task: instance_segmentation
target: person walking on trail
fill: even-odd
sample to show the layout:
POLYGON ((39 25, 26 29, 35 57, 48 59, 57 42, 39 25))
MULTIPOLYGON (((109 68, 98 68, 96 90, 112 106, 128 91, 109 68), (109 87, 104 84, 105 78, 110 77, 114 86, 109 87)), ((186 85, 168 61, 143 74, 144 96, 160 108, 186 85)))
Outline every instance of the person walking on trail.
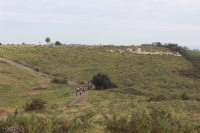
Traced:
POLYGON ((38 68, 35 68, 35 71, 38 72, 38 68))
POLYGON ((80 90, 78 85, 77 90, 77 92, 80 90))
POLYGON ((77 96, 80 89, 79 90, 79 85, 76 89, 76 96, 77 96))
POLYGON ((80 88, 79 93, 80 91, 80 96, 82 93, 82 88, 80 88))

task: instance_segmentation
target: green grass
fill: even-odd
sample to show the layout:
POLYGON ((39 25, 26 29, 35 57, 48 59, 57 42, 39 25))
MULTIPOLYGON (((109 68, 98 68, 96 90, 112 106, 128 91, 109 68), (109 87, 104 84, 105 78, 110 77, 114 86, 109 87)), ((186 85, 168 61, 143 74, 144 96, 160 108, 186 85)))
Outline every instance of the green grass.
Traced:
POLYGON ((189 51, 186 51, 190 54, 188 55, 195 56, 200 56, 200 51, 187 50, 189 51))
MULTIPOLYGON (((200 97, 200 80, 184 76, 179 72, 186 70, 193 69, 193 64, 183 57, 178 57, 163 55, 162 56, 156 55, 139 55, 126 53, 121 54, 118 52, 108 54, 107 49, 120 49, 124 50, 129 47, 121 46, 116 47, 108 46, 83 46, 79 47, 67 46, 45 46, 23 45, 16 46, 0 46, 0 56, 13 60, 33 68, 38 67, 40 71, 61 78, 66 78, 78 83, 82 83, 92 79, 92 77, 98 73, 103 73, 108 75, 112 81, 116 83, 120 88, 101 91, 93 90, 83 103, 68 106, 68 103, 73 100, 75 92, 73 91, 75 87, 59 84, 50 83, 51 79, 35 75, 10 65, 4 62, 0 62, 0 75, 1 79, 0 86, 0 107, 10 109, 14 109, 20 107, 34 98, 44 98, 50 105, 57 104, 63 106, 56 109, 45 111, 44 113, 38 114, 49 118, 55 114, 59 116, 64 116, 70 120, 77 119, 91 111, 92 111, 96 114, 92 120, 95 127, 95 132, 104 132, 104 114, 112 115, 113 111, 119 114, 119 116, 125 115, 130 116, 133 112, 144 110, 148 112, 153 107, 166 107, 171 109, 170 111, 174 116, 186 118, 194 123, 200 123, 199 101, 200 97), (182 100, 181 96, 185 92, 189 98, 189 100, 182 100), (64 95, 66 86, 70 89, 70 95, 64 95), (148 100, 152 98, 162 99, 160 100, 148 100), (127 85, 132 82, 132 86, 127 85)), ((170 51, 169 49, 161 47, 147 46, 141 46, 142 50, 151 51, 152 48, 155 51, 170 51)), ((139 47, 131 46, 135 50, 139 47)))
MULTIPOLYGON (((190 91, 188 92, 191 96, 195 97, 199 96, 199 92, 195 91, 200 88, 199 80, 194 80, 190 78, 180 75, 180 71, 188 70, 193 68, 191 63, 183 57, 165 56, 167 55, 160 56, 146 55, 148 56, 141 55, 129 54, 127 53, 119 54, 119 52, 111 53, 106 52, 107 49, 122 49, 124 50, 128 47, 115 47, 83 46, 79 47, 67 46, 45 46, 23 45, 19 45, 17 46, 1 46, 0 55, 24 64, 33 68, 38 67, 40 71, 59 77, 66 78, 70 80, 74 81, 78 83, 87 81, 92 79, 92 77, 98 73, 104 73, 108 75, 111 79, 114 82, 120 87, 126 87, 130 81, 133 83, 134 88, 139 89, 146 89, 146 91, 150 91, 154 94, 161 93, 168 93, 172 94, 181 93, 184 91, 190 91)), ((169 49, 160 47, 147 46, 143 46, 141 50, 151 51, 152 48, 154 52, 155 51, 169 51, 169 49)), ((131 46, 135 51, 138 47, 131 46)))
MULTIPOLYGON (((106 52, 106 49, 114 49, 118 48, 122 49, 126 49, 128 47, 109 47, 87 46, 78 47, 62 46, 26 46, 21 46, 5 46, 1 47, 0 51, 0 55, 5 57, 16 61, 33 68, 38 67, 40 71, 56 76, 65 78, 79 82, 87 81, 91 79, 93 75, 97 74, 99 72, 108 74, 113 81, 122 87, 127 85, 129 82, 133 82, 135 86, 136 85, 150 85, 154 84, 153 87, 159 88, 158 84, 162 83, 161 87, 166 86, 170 83, 173 84, 177 84, 173 81, 177 81, 180 77, 178 73, 181 70, 185 70, 193 67, 190 62, 181 57, 174 58, 174 56, 147 56, 131 54, 123 53, 125 54, 119 54, 119 52, 111 53, 106 52)), ((168 51, 170 50, 158 47, 142 47, 143 50, 152 49, 152 48, 156 51, 168 51)), ((137 50, 137 47, 133 47, 133 49, 137 50)), ((184 80, 188 80, 186 79, 180 78, 184 80)))
POLYGON ((0 94, 0 107, 6 108, 9 109, 13 109, 23 105, 28 101, 32 100, 32 98, 43 98, 47 100, 49 104, 54 104, 56 103, 65 101, 72 97, 73 94, 68 95, 64 95, 66 87, 67 87, 71 90, 70 91, 74 89, 74 88, 68 85, 55 84, 51 83, 51 79, 36 75, 29 72, 16 67, 1 61, 0 64, 0 78, 1 76, 0 89, 1 93, 0 94))

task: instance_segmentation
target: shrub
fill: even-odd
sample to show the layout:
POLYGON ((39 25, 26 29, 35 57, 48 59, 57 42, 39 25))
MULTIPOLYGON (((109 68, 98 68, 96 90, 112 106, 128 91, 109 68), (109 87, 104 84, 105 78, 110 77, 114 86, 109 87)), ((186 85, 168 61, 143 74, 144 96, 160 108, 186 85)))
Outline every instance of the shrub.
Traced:
POLYGON ((62 84, 67 84, 68 83, 67 79, 65 79, 53 78, 51 82, 53 83, 62 84))
POLYGON ((163 95, 158 95, 156 96, 150 97, 148 101, 148 102, 153 101, 157 102, 162 101, 164 101, 168 99, 167 96, 163 95))
POLYGON ((187 93, 185 92, 183 92, 182 96, 181 94, 181 99, 184 100, 189 100, 190 99, 187 93))
POLYGON ((111 82, 109 77, 107 75, 103 74, 99 74, 101 73, 98 74, 94 76, 93 77, 91 82, 96 86, 96 89, 104 89, 113 88, 117 88, 117 85, 115 83, 111 82))
POLYGON ((75 118, 69 123, 68 128, 69 128, 68 132, 71 133, 75 133, 84 132, 88 131, 88 130, 93 128, 93 124, 92 126, 93 121, 92 119, 95 114, 93 111, 91 111, 83 115, 79 116, 75 118))
POLYGON ((90 111, 90 112, 78 117, 71 120, 68 120, 64 117, 57 116, 56 114, 52 116, 52 115, 47 116, 49 117, 39 116, 35 114, 28 115, 24 115, 20 113, 14 114, 10 114, 5 120, 1 119, 0 120, 0 133, 79 133, 88 132, 93 129, 93 124, 92 126, 93 121, 92 119, 95 114, 94 112, 90 111), (13 130, 10 129, 15 129, 15 131, 13 130))
POLYGON ((54 116, 47 117, 41 116, 37 116, 33 114, 31 115, 26 115, 18 114, 14 116, 13 115, 9 115, 7 119, 3 120, 0 119, 0 133, 64 133, 68 132, 69 129, 67 120, 65 118, 61 118, 54 116))
POLYGON ((112 133, 187 133, 192 133, 199 132, 200 127, 199 123, 193 123, 190 121, 185 119, 179 118, 177 118, 170 113, 169 110, 158 107, 153 107, 149 113, 141 112, 133 113, 131 117, 123 116, 119 116, 114 113, 114 114, 109 117, 108 115, 104 115, 105 120, 104 122, 106 131, 108 131, 112 133))
POLYGON ((47 103, 45 100, 38 98, 34 99, 33 99, 31 103, 25 103, 27 104, 23 107, 25 111, 32 111, 37 110, 35 111, 40 110, 41 110, 45 108, 45 104, 47 103))
POLYGON ((55 45, 63 45, 58 41, 57 42, 56 40, 55 45))

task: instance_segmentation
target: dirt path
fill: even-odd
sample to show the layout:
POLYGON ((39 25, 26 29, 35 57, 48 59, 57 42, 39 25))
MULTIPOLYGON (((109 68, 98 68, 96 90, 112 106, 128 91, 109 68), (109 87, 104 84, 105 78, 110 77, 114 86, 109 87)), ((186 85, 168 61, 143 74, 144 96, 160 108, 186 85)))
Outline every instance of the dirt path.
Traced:
MULTIPOLYGON (((2 57, 0 57, 0 60, 4 61, 19 68, 21 68, 33 73, 43 76, 51 78, 56 78, 54 76, 48 75, 41 72, 37 72, 33 69, 31 68, 18 63, 2 57)), ((68 83, 71 85, 75 86, 79 86, 80 85, 76 83, 68 80, 68 83)))
MULTIPOLYGON (((19 68, 24 69, 35 74, 51 78, 55 78, 54 76, 48 75, 41 72, 37 72, 33 69, 31 68, 18 63, 2 57, 0 57, 0 60, 4 61, 19 68)), ((72 105, 80 102, 84 100, 88 95, 90 91, 88 90, 83 93, 81 94, 83 95, 78 95, 76 99, 69 104, 72 105)), ((68 83, 73 86, 82 86, 79 84, 68 80, 68 83)))
POLYGON ((83 99, 87 99, 86 98, 89 94, 91 90, 87 90, 83 92, 82 93, 80 96, 80 92, 76 97, 78 98, 75 99, 69 104, 70 106, 81 102, 85 100, 83 99))
MULTIPOLYGON (((0 60, 3 61, 4 61, 19 68, 24 69, 35 74, 36 74, 47 77, 51 78, 55 78, 54 76, 48 75, 41 72, 37 72, 33 69, 18 63, 2 57, 0 57, 0 60)), ((75 99, 69 104, 70 106, 81 102, 84 101, 85 98, 89 95, 90 91, 91 90, 86 90, 84 93, 83 91, 81 96, 80 94, 76 96, 76 99, 75 99)), ((0 119, 5 119, 7 118, 7 114, 3 113, 0 113, 0 119)), ((74 82, 68 80, 68 83, 73 86, 82 86, 74 82)))

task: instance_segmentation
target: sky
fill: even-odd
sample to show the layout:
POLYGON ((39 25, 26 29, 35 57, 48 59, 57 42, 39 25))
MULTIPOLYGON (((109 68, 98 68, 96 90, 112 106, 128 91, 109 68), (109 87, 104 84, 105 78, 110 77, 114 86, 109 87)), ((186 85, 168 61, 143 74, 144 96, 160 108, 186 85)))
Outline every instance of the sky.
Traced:
POLYGON ((51 43, 55 43, 56 40, 66 44, 86 44, 90 45, 99 44, 105 45, 109 44, 120 45, 140 45, 154 42, 169 43, 176 43, 181 46, 185 46, 191 49, 200 49, 200 0, 55 0, 0 0, 0 43, 5 44, 20 44, 24 42, 27 44, 46 44, 45 39, 50 36, 51 43))

